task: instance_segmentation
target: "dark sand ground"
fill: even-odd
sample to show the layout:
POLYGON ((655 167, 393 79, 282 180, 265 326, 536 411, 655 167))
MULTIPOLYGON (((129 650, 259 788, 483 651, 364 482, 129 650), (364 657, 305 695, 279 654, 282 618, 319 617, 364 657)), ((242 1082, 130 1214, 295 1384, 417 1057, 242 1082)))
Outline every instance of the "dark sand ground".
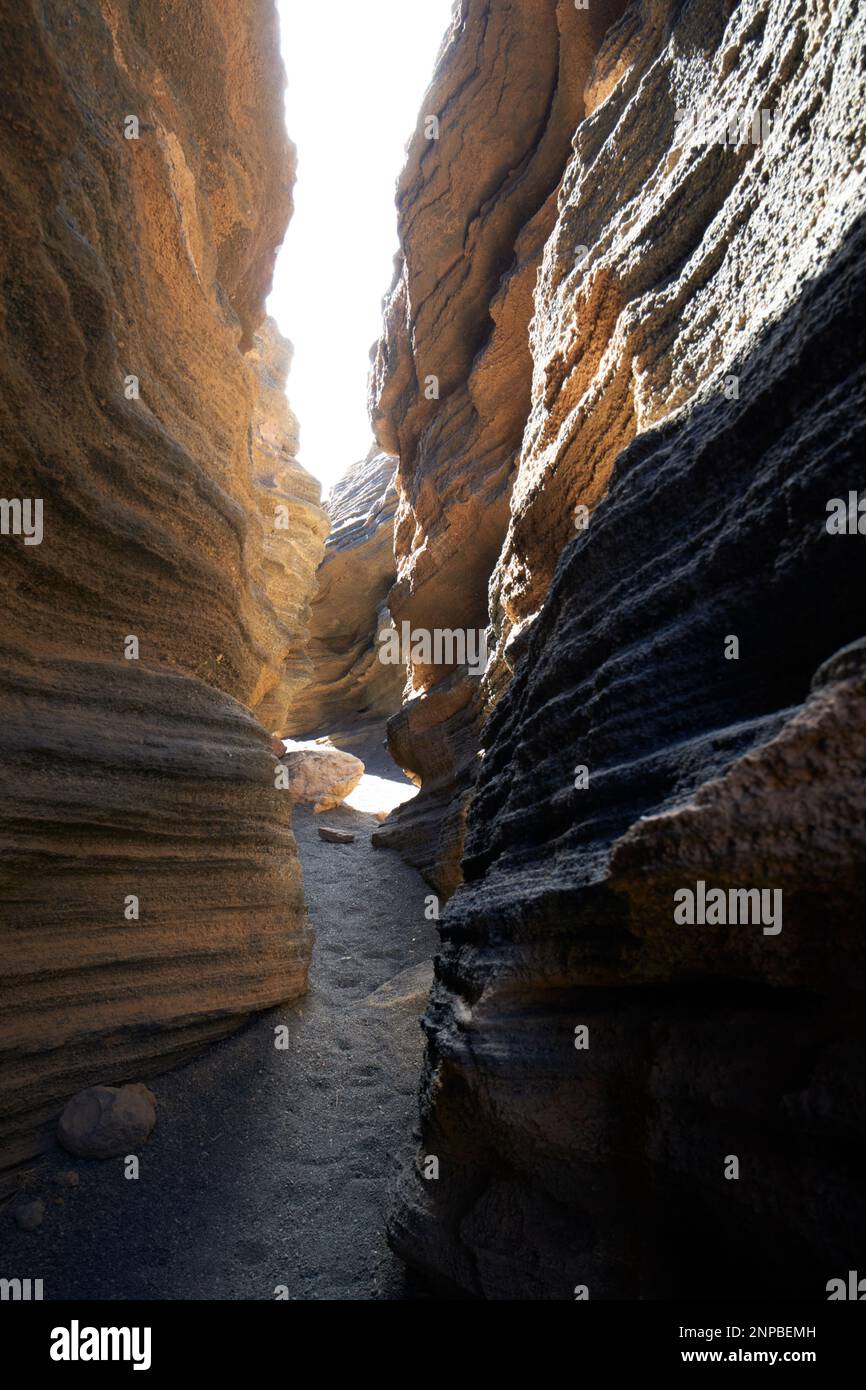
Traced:
MULTIPOLYGON (((29 1195, 48 1202, 43 1224, 31 1233, 18 1231, 8 1205, 0 1215, 0 1274, 44 1281, 44 1299, 273 1299, 277 1286, 287 1286, 289 1299, 397 1299, 423 1296, 385 1244, 382 1220, 397 1153, 412 1135, 423 1040, 418 1021, 424 1007, 436 942, 435 924, 424 918, 425 883, 393 852, 371 848, 375 817, 343 807, 320 816, 298 810, 295 821, 310 916, 316 932, 310 991, 300 1002, 271 1011, 183 1067, 150 1082, 158 1097, 158 1126, 140 1153, 140 1180, 124 1179, 122 1160, 87 1161, 55 1151, 29 1195), (356 842, 347 846, 323 843, 316 832, 321 823, 356 831, 356 842), (81 1175, 78 1190, 63 1193, 49 1181, 53 1172, 72 1168, 81 1175), (275 1025, 288 1025, 289 1050, 274 1048, 275 1025)), ((354 749, 374 774, 403 781, 376 741, 354 749)))

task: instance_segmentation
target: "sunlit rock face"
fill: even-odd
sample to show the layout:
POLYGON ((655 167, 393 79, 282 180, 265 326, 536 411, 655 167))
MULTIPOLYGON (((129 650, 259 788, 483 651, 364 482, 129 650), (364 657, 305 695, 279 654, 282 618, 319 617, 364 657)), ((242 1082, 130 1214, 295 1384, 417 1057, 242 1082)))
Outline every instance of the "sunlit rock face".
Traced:
MULTIPOLYGON (((624 0, 596 0, 582 13, 568 0, 522 0, 505 7, 488 0, 460 0, 397 187, 401 254, 370 379, 371 416, 381 445, 399 456, 395 546, 398 576, 389 600, 393 620, 422 630, 486 629, 489 621, 488 585, 508 531, 510 499, 531 399, 533 366, 528 331, 539 264, 556 219, 556 193, 584 107, 584 90, 601 37, 624 8, 624 0)), ((385 834, 445 892, 459 880, 463 799, 473 771, 465 756, 465 713, 456 732, 449 716, 454 701, 450 683, 438 705, 447 723, 440 731, 432 708, 389 731, 390 750, 401 764, 418 773, 435 764, 417 799, 399 812, 385 834), (448 796, 447 829, 440 830, 448 796)), ((411 663, 408 696, 418 698, 454 674, 454 666, 411 663)), ((480 714, 486 702, 470 676, 461 704, 480 714)))
POLYGON ((249 358, 257 377, 251 435, 254 489, 262 524, 263 547, 258 581, 279 622, 282 640, 274 684, 264 691, 253 708, 257 718, 270 732, 281 733, 289 721, 289 712, 300 691, 307 687, 314 669, 309 655, 311 603, 317 591, 316 572, 323 555, 329 525, 328 517, 320 503, 320 484, 298 463, 299 425, 287 402, 286 385, 292 354, 291 344, 281 336, 273 319, 267 318, 256 334, 249 358))
MULTIPOLYGON (((825 1298, 827 1281, 857 1264, 866 1234, 863 1190, 864 965, 857 924, 866 871, 862 769, 866 720, 863 654, 866 535, 858 532, 864 445, 864 246, 860 77, 864 27, 854 3, 795 9, 776 0, 726 7, 697 0, 682 5, 634 4, 605 33, 590 71, 573 71, 581 102, 543 250, 528 344, 531 377, 504 538, 489 583, 493 654, 479 697, 491 714, 479 739, 462 868, 464 880, 446 907, 427 1030, 419 1147, 404 1169, 390 1220, 391 1241, 407 1260, 449 1286, 487 1298, 647 1298, 707 1294, 825 1298), (772 115, 771 128, 739 145, 687 144, 678 110, 772 115), (781 895, 778 918, 675 918, 683 892, 723 897, 758 889, 781 895)), ((449 531, 449 495, 432 470, 433 441, 467 383, 460 378, 422 418, 411 384, 428 349, 422 313, 437 289, 397 287, 415 337, 408 357, 391 309, 380 359, 393 367, 383 393, 415 518, 401 539, 407 605, 424 594, 424 535, 449 531)), ((463 4, 433 95, 484 65, 473 22, 488 6, 463 4)), ((404 249, 445 215, 419 187, 404 249)), ((494 65, 462 122, 469 133, 498 95, 494 65)), ((470 181, 477 147, 467 138, 450 186, 470 181)), ((444 133, 427 158, 431 179, 446 150, 444 133)), ((482 353, 497 327, 475 314, 482 353)), ((467 588, 462 557, 450 569, 456 592, 467 588)), ((444 559, 431 583, 446 592, 451 561, 444 559)), ((526 45, 512 27, 498 54, 526 45)), ((495 119, 519 129, 507 100, 495 119)))
POLYGON ((43 501, 42 543, 2 534, 0 730, 4 1006, 0 1050, 0 1142, 5 1163, 33 1150, 39 1130, 70 1094, 90 1084, 134 1080, 233 1027, 243 1016, 304 990, 309 946, 289 806, 274 786, 275 761, 266 731, 285 718, 303 617, 325 528, 314 483, 296 467, 291 425, 268 413, 280 391, 261 377, 279 346, 256 337, 276 251, 290 212, 294 156, 285 136, 275 10, 269 0, 120 4, 89 0, 75 5, 3 4, 4 118, 0 124, 2 299, 0 330, 2 497, 43 501), (289 500, 289 530, 275 529, 274 505, 289 500))
POLYGON ((378 639, 392 626, 386 601, 395 579, 393 533, 397 499, 394 483, 396 459, 373 448, 366 458, 352 465, 334 487, 326 505, 331 529, 318 573, 310 620, 310 635, 307 650, 310 679, 293 701, 286 728, 287 734, 318 733, 338 736, 359 722, 380 721, 398 709, 406 677, 403 664, 382 660, 385 649, 378 639))

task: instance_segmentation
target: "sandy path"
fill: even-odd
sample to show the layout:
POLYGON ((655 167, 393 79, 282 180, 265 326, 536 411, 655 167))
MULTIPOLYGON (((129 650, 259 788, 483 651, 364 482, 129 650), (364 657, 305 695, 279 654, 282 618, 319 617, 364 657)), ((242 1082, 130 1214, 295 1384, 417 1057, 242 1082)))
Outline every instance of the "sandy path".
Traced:
MULTIPOLYGON (((97 1163, 52 1153, 48 1170, 75 1167, 81 1187, 54 1206, 57 1188, 44 1181, 33 1194, 50 1202, 43 1225, 30 1234, 17 1231, 8 1208, 0 1216, 4 1274, 43 1279, 45 1298, 272 1299, 277 1285, 286 1286, 291 1299, 398 1299, 417 1295, 383 1238, 383 1209, 397 1151, 413 1128, 423 1039, 418 1024, 436 940, 434 924, 424 919, 425 884, 395 853, 371 848, 374 817, 344 807, 320 817, 299 811, 296 826, 311 919, 317 934, 309 994, 296 1005, 271 1012, 185 1066, 152 1082, 160 1102, 157 1130, 141 1152, 141 1179, 124 1180, 121 1160, 97 1163), (316 832, 321 823, 352 829, 358 837, 352 846, 324 844, 316 832), (274 1048, 274 1028, 282 1022, 289 1026, 289 1050, 274 1048), (369 995, 403 972, 403 979, 369 1003, 369 995)), ((357 749, 372 771, 398 780, 400 775, 377 750, 357 749)))

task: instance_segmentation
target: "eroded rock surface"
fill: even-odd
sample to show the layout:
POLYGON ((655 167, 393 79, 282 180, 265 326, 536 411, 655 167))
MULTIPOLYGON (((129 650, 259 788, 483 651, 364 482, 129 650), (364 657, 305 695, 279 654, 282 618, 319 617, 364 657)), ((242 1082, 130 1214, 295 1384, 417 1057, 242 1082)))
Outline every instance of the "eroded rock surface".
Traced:
POLYGON ((310 639, 310 606, 316 592, 316 576, 329 526, 328 517, 320 502, 320 484, 298 463, 299 425, 287 402, 286 387, 293 346, 280 334, 275 322, 268 317, 256 334, 249 360, 257 375, 251 436, 254 487, 262 523, 263 550, 260 583, 279 620, 284 642, 275 684, 263 692, 255 705, 255 715, 265 728, 278 734, 285 729, 291 704, 308 683, 314 668, 307 650, 310 639))
MULTIPOLYGON (((568 0, 521 0, 505 8, 490 0, 461 0, 397 188, 402 257, 386 306, 384 330, 370 374, 371 416, 381 446, 399 455, 395 545, 398 575, 388 603, 395 622, 426 630, 486 629, 489 621, 488 585, 508 531, 510 499, 531 399, 533 368, 528 332, 538 267, 556 218, 556 193, 584 107, 584 85, 603 34, 624 8, 624 0, 598 0, 581 12, 568 0), (439 120, 438 139, 427 139, 429 115, 439 120)), ((462 755, 462 730, 456 741, 450 722, 439 732, 433 709, 388 733, 393 755, 409 770, 434 762, 437 773, 399 814, 384 836, 445 892, 459 880, 462 809, 470 771, 462 755), (407 734, 423 729, 423 746, 407 747, 407 734)), ((412 664, 409 669, 408 698, 423 699, 431 688, 455 673, 455 667, 412 664)), ((463 706, 471 701, 480 719, 488 698, 467 686, 463 706)), ((452 705, 451 686, 435 704, 444 712, 452 705)))
POLYGON ((312 804, 314 812, 318 813, 339 806, 358 784, 364 774, 364 762, 351 754, 323 743, 308 742, 302 743, 290 742, 280 760, 287 773, 287 794, 294 801, 312 804))
MULTIPOLYGON (((853 3, 795 6, 764 0, 729 7, 633 3, 600 37, 594 63, 569 68, 579 92, 541 255, 522 436, 512 446, 510 517, 489 586, 495 651, 481 694, 490 716, 479 743, 460 886, 443 914, 421 1095, 421 1143, 401 1179, 389 1229, 397 1250, 432 1277, 482 1297, 617 1298, 747 1294, 824 1299, 827 1279, 856 1266, 866 1230, 863 1194, 864 961, 857 928, 866 873, 861 774, 865 718, 862 654, 866 538, 827 531, 828 502, 861 488, 866 397, 861 77, 862 17, 853 3), (783 893, 782 930, 768 935, 760 923, 676 924, 673 895, 702 881, 723 890, 765 888, 783 893), (762 142, 686 144, 677 111, 704 107, 738 116, 772 110, 772 130, 762 142), (424 1179, 425 1155, 440 1158, 439 1180, 424 1179), (739 1178, 724 1177, 729 1156, 739 1158, 739 1178)), ((459 526, 435 447, 446 424, 455 486, 478 487, 453 414, 469 414, 472 374, 497 336, 483 313, 512 264, 513 242, 498 245, 463 353, 439 352, 463 283, 476 283, 490 201, 511 199, 526 166, 514 157, 437 262, 440 230, 475 174, 476 146, 462 136, 492 118, 507 143, 523 126, 513 92, 500 109, 497 61, 520 62, 522 9, 463 3, 430 102, 444 117, 441 141, 410 156, 411 208, 402 219, 406 268, 393 296, 379 360, 380 438, 401 455, 398 601, 433 625, 487 621, 486 586, 436 538, 459 526), (417 381, 446 356, 440 406, 419 401, 417 381), (448 611, 449 573, 465 607, 448 611), (498 23, 510 39, 484 50, 498 23), (430 271, 418 253, 427 228, 430 271)), ((539 47, 567 6, 536 6, 539 47)), ((435 750, 439 733, 408 706, 403 715, 435 750)))
POLYGON ((266 731, 283 722, 324 527, 314 483, 295 466, 291 424, 271 412, 280 391, 261 377, 283 349, 256 338, 276 251, 290 212, 294 157, 284 131, 276 14, 271 1, 39 4, 0 5, 6 74, 0 134, 2 305, 0 317, 0 492, 4 498, 42 500, 42 544, 1 535, 3 600, 0 622, 0 880, 4 1001, 0 1054, 0 1152, 7 1163, 31 1153, 68 1096, 86 1085, 139 1078, 231 1028, 252 1012, 305 990, 309 943, 288 801, 274 787, 275 760, 266 731), (290 529, 275 529, 273 505, 289 499, 290 529))
POLYGON ((311 734, 339 735, 362 721, 379 721, 399 708, 405 677, 404 666, 380 661, 378 635, 392 626, 386 599, 397 577, 394 555, 394 517, 397 500, 394 482, 396 458, 373 448, 365 459, 353 465, 334 487, 326 505, 331 528, 317 575, 317 589, 312 605, 307 655, 311 678, 294 701, 285 730, 288 735, 311 734))
POLYGON ((460 881, 466 811, 472 790, 479 753, 478 744, 482 710, 480 681, 463 670, 455 671, 423 694, 410 699, 387 723, 387 747, 394 761, 419 784, 419 794, 394 810, 380 830, 373 833, 374 845, 397 849, 407 862, 418 868, 443 899, 450 896, 460 881))

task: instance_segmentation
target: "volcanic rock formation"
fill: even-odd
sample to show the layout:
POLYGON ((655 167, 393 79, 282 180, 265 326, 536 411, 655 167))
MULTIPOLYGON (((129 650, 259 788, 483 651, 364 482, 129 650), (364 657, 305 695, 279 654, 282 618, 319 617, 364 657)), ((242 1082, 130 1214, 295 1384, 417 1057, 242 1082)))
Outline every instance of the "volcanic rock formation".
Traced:
POLYGON ((41 1127, 71 1093, 95 1082, 135 1080, 233 1027, 250 1013, 304 990, 309 944, 288 801, 276 790, 268 730, 281 726, 297 675, 305 611, 326 527, 315 484, 293 462, 292 422, 273 413, 285 347, 257 334, 276 252, 290 212, 294 157, 282 124, 283 75, 272 0, 165 0, 135 4, 85 0, 75 5, 0 4, 5 73, 0 125, 2 256, 0 340, 4 598, 0 620, 0 881, 4 1002, 0 1051, 0 1146, 5 1164, 34 1151, 41 1127), (16 533, 16 503, 40 502, 42 543, 16 533))
POLYGON ((357 735, 357 723, 385 718, 399 708, 405 679, 404 667, 379 661, 378 634, 392 625, 386 601, 396 576, 394 553, 395 473, 396 459, 373 448, 365 459, 353 465, 335 485, 326 505, 331 527, 317 576, 317 590, 312 605, 307 653, 312 675, 292 706, 285 731, 288 735, 325 733, 338 739, 352 725, 349 739, 357 735))
POLYGON ((391 295, 372 384, 379 441, 399 455, 394 616, 425 628, 492 625, 493 655, 471 719, 491 713, 484 730, 452 735, 464 672, 410 671, 414 701, 389 726, 402 765, 432 767, 438 816, 422 794, 397 817, 430 873, 454 863, 461 807, 470 807, 461 884, 446 908, 429 1011, 419 1147, 403 1174, 389 1229, 397 1250, 436 1279, 481 1297, 624 1298, 720 1293, 824 1297, 826 1280, 860 1261, 866 1227, 863 1188, 864 963, 857 926, 864 884, 864 535, 828 531, 828 504, 863 486, 866 322, 862 99, 863 21, 856 4, 639 0, 627 7, 461 0, 424 110, 439 116, 439 139, 416 135, 399 193, 404 261, 391 295), (782 930, 765 933, 760 919, 678 925, 674 894, 701 884, 724 892, 781 891, 782 930), (425 1155, 439 1157, 439 1180, 425 1177, 425 1155), (705 113, 723 119, 707 137, 705 113))
POLYGON ((442 898, 450 897, 460 881, 466 815, 477 765, 482 693, 478 679, 460 668, 409 700, 387 723, 387 746, 396 763, 420 785, 419 795, 394 810, 386 823, 372 837, 375 846, 395 849, 422 874, 442 898))
POLYGON ((268 317, 255 337, 253 350, 247 356, 257 375, 251 434, 252 476, 262 522, 263 555, 259 583, 276 611, 286 643, 278 670, 278 680, 255 705, 256 718, 268 729, 278 734, 287 721, 287 712, 300 691, 306 688, 314 672, 307 650, 310 634, 310 605, 316 591, 316 572, 328 531, 328 518, 320 503, 320 485, 298 462, 299 424, 289 408, 285 387, 291 361, 292 345, 282 337, 274 321, 268 317))
MULTIPOLYGON (((388 602, 395 622, 423 630, 487 629, 489 619, 488 584, 509 529, 509 502, 531 399, 533 368, 528 332, 538 267, 556 218, 556 193, 585 104, 583 92, 600 39, 624 6, 624 0, 599 0, 580 13, 568 0, 522 0, 506 8, 491 0, 461 0, 397 188, 402 257, 386 305, 384 330, 370 374, 371 418, 381 446, 400 456, 395 541, 397 580, 388 602), (437 138, 429 139, 429 115, 439 120, 437 138)), ((378 840, 399 849, 444 894, 458 883, 464 816, 481 716, 488 702, 472 675, 454 683, 454 667, 409 666, 409 695, 423 700, 443 680, 447 685, 430 708, 399 718, 388 731, 394 759, 421 779, 421 794, 396 812, 378 840)))

